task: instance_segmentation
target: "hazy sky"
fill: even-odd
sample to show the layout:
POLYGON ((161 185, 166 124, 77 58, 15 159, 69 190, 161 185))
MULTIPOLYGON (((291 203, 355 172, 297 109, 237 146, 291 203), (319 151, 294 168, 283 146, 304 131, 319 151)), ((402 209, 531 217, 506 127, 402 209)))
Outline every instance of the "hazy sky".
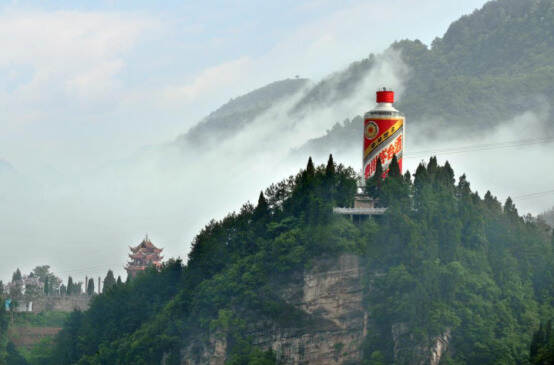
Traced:
MULTIPOLYGON (((29 181, 56 185, 38 193, 36 198, 27 201, 16 194, 1 201, 0 214, 7 219, 0 223, 0 279, 6 279, 17 266, 28 272, 34 265, 49 263, 64 276, 104 273, 109 266, 121 273, 128 245, 136 242, 146 232, 155 231, 159 243, 166 248, 168 256, 185 256, 191 237, 208 219, 236 206, 236 201, 225 204, 209 201, 207 205, 220 205, 220 209, 203 211, 202 222, 188 220, 183 214, 198 207, 174 208, 175 199, 165 179, 136 188, 137 194, 152 191, 157 195, 147 199, 132 195, 121 183, 122 194, 113 193, 119 187, 105 176, 94 181, 95 190, 85 181, 91 172, 133 155, 146 146, 160 144, 171 140, 229 99, 273 81, 297 75, 317 80, 371 53, 381 52, 393 41, 405 38, 420 39, 428 44, 437 36, 441 36, 452 21, 482 5, 483 0, 449 1, 440 0, 338 1, 169 1, 135 1, 5 1, 0 8, 0 160, 6 160, 29 181), (151 211, 155 218, 146 218, 138 212, 151 211), (66 182, 64 189, 56 187, 60 180, 66 182), (136 217, 128 212, 136 209, 136 217)), ((257 190, 272 180, 272 176, 258 181, 257 190)), ((21 197, 36 193, 21 185, 21 197)), ((241 170, 242 178, 248 178, 248 165, 241 170)), ((368 100, 368 110, 374 100, 368 100)), ((148 181, 157 177, 145 176, 148 181)))
POLYGON ((168 1, 160 2, 138 1, 57 1, 13 2, 0 8, 0 127, 0 156, 22 170, 49 166, 54 169, 80 169, 128 154, 145 145, 160 143, 173 138, 230 98, 275 80, 297 75, 317 79, 373 52, 379 52, 393 41, 404 38, 418 38, 428 43, 435 37, 442 35, 450 22, 482 5, 485 1, 397 0, 375 1, 207 1, 168 1))

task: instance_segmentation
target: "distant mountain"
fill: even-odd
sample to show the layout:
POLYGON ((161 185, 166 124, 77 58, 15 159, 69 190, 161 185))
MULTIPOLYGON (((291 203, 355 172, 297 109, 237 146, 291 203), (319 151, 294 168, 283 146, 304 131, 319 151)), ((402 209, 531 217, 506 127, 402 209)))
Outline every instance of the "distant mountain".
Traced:
MULTIPOLYGON (((310 112, 322 108, 332 108, 337 104, 354 97, 363 85, 364 78, 376 68, 378 58, 385 59, 392 53, 397 52, 410 71, 403 81, 405 88, 396 106, 407 115, 409 122, 421 125, 429 124, 438 130, 443 127, 464 129, 464 133, 477 134, 525 111, 541 108, 545 105, 554 105, 554 0, 498 0, 487 3, 480 9, 452 23, 442 38, 436 38, 429 47, 418 40, 404 40, 394 43, 384 55, 371 55, 367 58, 353 63, 344 70, 334 73, 312 86, 307 79, 289 79, 275 82, 232 100, 215 111, 177 139, 177 143, 195 146, 206 146, 221 138, 235 134, 279 102, 298 94, 300 98, 289 107, 288 116, 292 120, 308 117, 310 112)), ((328 153, 330 145, 335 150, 349 148, 358 141, 361 127, 360 111, 352 109, 337 120, 322 121, 326 126, 339 121, 320 138, 316 135, 297 151, 303 154, 328 153)), ((551 133, 554 126, 551 122, 547 133, 551 133)), ((373 100, 367 99, 367 108, 371 106, 373 100)))
POLYGON ((290 97, 307 85, 308 79, 288 79, 274 82, 244 95, 231 100, 213 112, 184 134, 177 138, 177 143, 184 143, 195 146, 204 145, 210 145, 220 138, 233 134, 242 129, 264 112, 284 98, 290 97))
MULTIPOLYGON (((483 8, 463 17, 451 24, 444 37, 435 39, 430 48, 418 40, 405 40, 394 43, 390 49, 401 52, 402 59, 411 69, 410 76, 405 83, 406 88, 396 106, 408 116, 409 122, 419 124, 432 123, 435 128, 448 127, 460 127, 470 134, 477 134, 490 127, 497 125, 519 113, 538 108, 545 104, 554 105, 554 0, 499 0, 486 3, 483 8)), ((336 148, 344 148, 358 142, 361 125, 359 118, 345 120, 327 132, 325 136, 308 141, 301 151, 306 154, 332 145, 336 148)), ((551 133, 554 122, 549 127, 551 133)))
POLYGON ((290 113, 305 113, 311 108, 325 106, 352 97, 368 72, 372 69, 376 62, 376 57, 371 54, 368 58, 352 63, 344 70, 332 74, 316 84, 298 101, 292 109, 290 113))

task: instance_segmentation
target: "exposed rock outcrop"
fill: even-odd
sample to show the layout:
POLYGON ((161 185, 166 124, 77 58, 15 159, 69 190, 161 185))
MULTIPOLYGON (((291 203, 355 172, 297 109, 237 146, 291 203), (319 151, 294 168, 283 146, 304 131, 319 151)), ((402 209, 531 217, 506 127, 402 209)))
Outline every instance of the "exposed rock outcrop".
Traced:
MULTIPOLYGON (((263 349, 273 349, 281 362, 285 364, 322 365, 351 364, 359 364, 362 357, 362 343, 367 333, 368 313, 364 311, 362 281, 365 269, 362 265, 359 256, 344 254, 336 258, 318 259, 311 268, 294 276, 295 280, 290 280, 279 287, 278 291, 279 297, 309 318, 309 323, 304 322, 286 325, 267 320, 261 320, 249 326, 247 336, 253 339, 253 344, 263 349)), ((447 349, 451 334, 449 329, 432 339, 416 337, 405 324, 399 323, 392 327, 395 361, 400 364, 419 365, 438 365, 447 349)), ((181 365, 221 365, 225 364, 227 345, 225 336, 220 333, 203 340, 198 338, 181 350, 181 365)))
POLYGON ((438 365, 441 359, 447 351, 451 336, 451 330, 447 329, 442 333, 430 339, 424 337, 416 337, 410 330, 406 324, 402 323, 398 323, 392 326, 393 347, 395 363, 413 365, 438 365))
MULTIPOLYGON (((280 297, 310 317, 311 326, 283 326, 267 321, 261 322, 252 327, 249 334, 254 340, 254 344, 263 348, 272 348, 283 363, 290 364, 329 364, 358 363, 361 358, 361 346, 365 333, 365 325, 367 317, 362 305, 362 288, 361 281, 363 270, 358 256, 345 254, 338 258, 318 260, 312 268, 299 275, 299 280, 282 286, 279 293, 280 297)), ((224 363, 226 345, 222 339, 213 336, 206 344, 196 343, 190 345, 182 351, 182 365, 203 364, 218 365, 224 363)))

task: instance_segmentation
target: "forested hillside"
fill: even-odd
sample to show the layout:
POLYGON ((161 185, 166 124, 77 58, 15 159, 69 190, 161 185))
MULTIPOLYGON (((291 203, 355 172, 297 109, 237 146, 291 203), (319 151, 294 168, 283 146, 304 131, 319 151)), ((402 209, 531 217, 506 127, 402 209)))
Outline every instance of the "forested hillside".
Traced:
MULTIPOLYGON (((402 59, 411 70, 405 80, 405 89, 397 104, 398 109, 407 115, 411 123, 432 125, 435 129, 443 127, 463 129, 464 134, 479 134, 488 128, 500 125, 517 114, 530 110, 541 111, 554 105, 554 0, 498 0, 489 2, 481 9, 454 22, 442 38, 436 38, 429 47, 418 40, 405 40, 394 43, 390 48, 401 53, 402 59)), ((319 153, 331 144, 336 150, 348 148, 358 142, 361 125, 360 117, 345 115, 325 136, 311 140, 301 149, 301 153, 319 153)), ((370 56, 365 62, 358 62, 344 72, 345 78, 350 85, 360 82, 373 64, 374 57, 370 56)), ((307 98, 313 109, 314 103, 322 105, 330 101, 324 95, 334 95, 329 83, 324 80, 311 91, 307 98)), ((554 124, 550 121, 545 132, 553 133, 554 124)), ((347 94, 338 93, 347 98, 347 94)))
MULTIPOLYGON (((397 106, 408 116, 411 123, 463 128, 465 134, 481 133, 483 129, 499 125, 520 113, 530 110, 548 110, 554 103, 554 0, 495 0, 487 3, 480 9, 455 21, 443 36, 426 45, 418 40, 402 40, 391 45, 390 49, 399 52, 402 60, 409 68, 407 75, 400 75, 405 87, 397 106)), ((177 142, 192 145, 211 143, 219 137, 233 135, 280 101, 290 98, 304 87, 304 95, 289 107, 288 114, 292 120, 300 120, 308 115, 311 111, 329 107, 354 97, 365 78, 376 65, 376 58, 389 59, 386 51, 384 55, 371 55, 367 58, 353 63, 345 69, 334 73, 311 86, 307 79, 290 79, 273 83, 232 100, 211 114, 179 138, 177 142)), ((327 152, 330 144, 335 150, 346 149, 357 142, 361 125, 359 116, 346 114, 339 120, 322 122, 326 125, 338 123, 322 137, 317 137, 309 141, 298 151, 303 154, 327 152)), ((554 127, 550 122, 546 128, 551 132, 554 127)), ((368 109, 373 100, 367 100, 368 109)))
MULTIPOLYGON (((9 322, 8 316, 5 310, 4 305, 0 305, 0 364, 6 363, 6 348, 8 339, 7 338, 7 330, 9 322)), ((3 300, 3 294, 0 298, 3 300)))
POLYGON ((239 131, 268 109, 283 99, 292 96, 307 84, 308 80, 297 78, 277 81, 231 100, 213 112, 184 134, 177 138, 177 143, 185 143, 194 146, 210 146, 215 143, 221 138, 224 138, 239 131))
POLYGON ((368 334, 363 348, 364 364, 410 363, 410 348, 394 351, 391 328, 400 325, 408 331, 413 341, 412 347, 425 345, 430 338, 447 331, 451 334, 450 346, 444 361, 448 364, 517 364, 528 360, 531 340, 540 323, 554 316, 553 236, 550 228, 542 223, 520 217, 510 198, 502 205, 488 191, 483 198, 473 191, 463 175, 456 184, 451 166, 439 166, 434 158, 425 165, 420 165, 414 175, 401 175, 394 164, 388 178, 369 180, 368 189, 390 208, 385 215, 356 225, 343 216, 332 215, 331 207, 351 205, 356 189, 354 172, 329 160, 327 166, 314 167, 310 159, 306 170, 266 189, 255 206, 247 204, 221 221, 212 221, 196 237, 187 264, 172 260, 159 272, 151 270, 127 284, 122 283, 95 298, 88 312, 74 312, 57 339, 57 345, 42 363, 61 364, 154 364, 165 358, 167 364, 180 363, 180 349, 195 341, 217 333, 227 340, 227 361, 232 364, 272 364, 279 355, 254 346, 245 329, 254 322, 266 319, 285 327, 292 322, 309 324, 312 318, 276 296, 277 288, 319 257, 334 257, 343 251, 359 255, 368 267, 365 283, 366 309, 369 313, 368 334))

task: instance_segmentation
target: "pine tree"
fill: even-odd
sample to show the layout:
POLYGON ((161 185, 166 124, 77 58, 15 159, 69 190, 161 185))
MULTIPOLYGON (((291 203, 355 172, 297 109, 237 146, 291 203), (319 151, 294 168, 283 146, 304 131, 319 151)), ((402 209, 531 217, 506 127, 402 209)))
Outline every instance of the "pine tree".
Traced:
POLYGON ((425 166, 422 162, 418 166, 414 175, 414 186, 416 190, 420 190, 429 180, 429 175, 425 166))
POLYGON ((116 280, 112 271, 113 270, 109 270, 103 282, 103 290, 106 291, 116 285, 116 280))
POLYGON ((510 218, 518 218, 518 212, 511 198, 512 197, 508 197, 504 205, 504 214, 510 218))
POLYGON ((121 276, 118 276, 117 280, 116 285, 119 286, 123 285, 122 278, 121 280, 121 276))
POLYGON ((88 280, 87 289, 87 293, 90 297, 91 296, 94 294, 94 280, 95 279, 91 278, 88 280))
POLYGON ((502 208, 502 206, 500 202, 492 195, 490 191, 487 191, 484 197, 484 202, 487 207, 488 208, 496 212, 500 212, 502 208))
POLYGON ((329 157, 326 168, 325 172, 327 177, 331 177, 335 175, 335 165, 332 154, 330 154, 329 157))
POLYGON ((307 165, 306 170, 306 174, 308 178, 313 178, 315 175, 315 168, 311 157, 310 155, 307 165))
POLYGON ((471 193, 470 183, 469 183, 465 174, 464 174, 459 177, 459 179, 457 189, 458 189, 458 193, 460 197, 468 197, 471 193))
POLYGON ((74 283, 73 288, 73 294, 76 295, 81 295, 82 293, 82 282, 76 282, 78 283, 74 283))
POLYGON ((68 296, 71 296, 73 294, 74 290, 74 285, 73 280, 71 276, 68 277, 68 282, 66 291, 68 296))
POLYGON ((382 163, 380 158, 377 159, 375 174, 373 175, 377 177, 378 177, 378 181, 381 181, 384 173, 382 163))
POLYGON ((374 198, 379 198, 379 196, 382 185, 383 167, 380 158, 377 159, 375 173, 366 181, 365 190, 367 195, 374 198))
POLYGON ((59 290, 60 295, 63 296, 67 295, 67 289, 65 285, 63 284, 61 284, 59 290))
POLYGON ((448 161, 446 161, 443 167, 439 167, 436 169, 438 173, 437 174, 438 183, 444 186, 452 187, 455 183, 454 172, 450 165, 448 161))
POLYGON ((254 219, 258 220, 263 218, 267 216, 269 213, 269 206, 267 201, 263 193, 263 191, 260 191, 260 193, 257 206, 254 210, 254 219))
POLYGON ((12 283, 14 283, 22 280, 22 276, 21 272, 19 268, 18 267, 14 273, 13 272, 12 279, 12 283))
POLYGON ((438 169, 438 162, 436 156, 431 156, 429 162, 427 166, 427 170, 429 174, 429 175, 433 175, 437 173, 438 169))
POLYGON ((49 279, 48 275, 45 279, 44 286, 44 293, 47 297, 50 293, 50 288, 49 279))
POLYGON ((411 175, 410 171, 408 169, 404 175, 404 182, 409 185, 411 185, 412 184, 411 175))
POLYGON ((393 157, 389 166, 388 178, 389 177, 397 179, 401 179, 402 177, 399 164, 396 155, 393 155, 393 157))

